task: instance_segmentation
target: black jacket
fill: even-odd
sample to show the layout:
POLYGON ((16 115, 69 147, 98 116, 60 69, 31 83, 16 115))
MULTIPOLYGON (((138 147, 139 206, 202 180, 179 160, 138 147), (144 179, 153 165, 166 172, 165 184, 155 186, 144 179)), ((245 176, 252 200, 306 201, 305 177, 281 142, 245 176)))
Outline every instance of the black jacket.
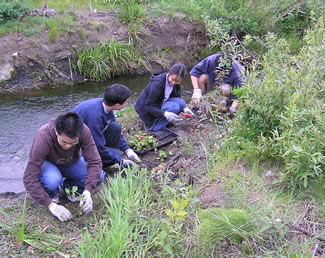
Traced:
MULTIPOLYGON (((151 128, 153 124, 156 119, 164 117, 164 113, 161 109, 164 99, 165 92, 166 78, 167 72, 160 74, 153 74, 150 81, 137 100, 135 105, 135 109, 139 116, 141 120, 143 120, 147 128, 151 128)), ((180 94, 181 89, 179 85, 175 85, 171 94, 170 97, 181 97, 180 94)))

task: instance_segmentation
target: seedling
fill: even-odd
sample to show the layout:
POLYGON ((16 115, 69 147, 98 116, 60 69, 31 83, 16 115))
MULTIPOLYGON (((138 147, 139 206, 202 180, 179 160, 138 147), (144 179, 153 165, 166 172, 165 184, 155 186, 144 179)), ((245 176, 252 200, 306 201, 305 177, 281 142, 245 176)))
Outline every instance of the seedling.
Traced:
POLYGON ((159 154, 158 160, 160 161, 164 161, 167 156, 173 156, 174 154, 174 152, 170 151, 168 152, 161 150, 160 149, 159 154))
POLYGON ((72 186, 72 189, 71 190, 67 188, 65 188, 65 191, 67 195, 73 198, 77 198, 78 200, 82 199, 83 196, 78 192, 77 193, 78 187, 79 186, 72 186))

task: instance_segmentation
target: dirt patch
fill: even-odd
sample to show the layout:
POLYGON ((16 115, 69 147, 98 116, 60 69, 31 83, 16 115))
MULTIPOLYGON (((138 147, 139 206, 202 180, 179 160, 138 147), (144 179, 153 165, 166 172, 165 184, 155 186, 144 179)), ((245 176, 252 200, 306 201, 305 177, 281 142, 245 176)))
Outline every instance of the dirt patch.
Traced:
MULTIPOLYGON (((62 84, 76 84, 85 80, 77 71, 73 69, 72 63, 76 62, 75 50, 87 44, 93 45, 108 40, 127 41, 128 37, 125 26, 117 22, 117 15, 115 10, 108 12, 86 13, 76 13, 75 24, 66 34, 57 36, 55 39, 49 40, 48 30, 28 37, 21 33, 0 36, 0 94, 24 90, 32 88, 45 87, 62 84)), ((150 21, 142 26, 139 33, 143 41, 140 46, 146 53, 148 59, 152 67, 152 72, 160 72, 166 69, 167 66, 176 62, 183 62, 186 66, 191 66, 197 62, 195 59, 195 50, 206 46, 208 42, 205 32, 204 26, 181 19, 174 18, 171 22, 168 18, 158 18, 150 21), (161 50, 167 50, 167 54, 161 50)), ((139 68, 128 72, 133 74, 146 72, 140 66, 139 68)))

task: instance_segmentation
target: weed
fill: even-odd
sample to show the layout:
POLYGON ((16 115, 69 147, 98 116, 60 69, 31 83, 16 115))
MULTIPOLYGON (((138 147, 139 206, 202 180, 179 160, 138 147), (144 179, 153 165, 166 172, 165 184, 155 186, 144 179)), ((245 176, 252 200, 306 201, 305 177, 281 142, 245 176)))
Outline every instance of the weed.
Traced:
POLYGON ((16 214, 16 220, 14 221, 11 219, 8 213, 1 209, 0 210, 0 214, 5 218, 7 222, 0 221, 1 227, 11 235, 20 243, 25 243, 39 250, 47 252, 55 252, 60 255, 64 255, 59 250, 58 240, 65 240, 65 238, 57 235, 40 232, 41 233, 31 231, 27 229, 25 224, 26 208, 26 194, 25 196, 21 217, 16 214))

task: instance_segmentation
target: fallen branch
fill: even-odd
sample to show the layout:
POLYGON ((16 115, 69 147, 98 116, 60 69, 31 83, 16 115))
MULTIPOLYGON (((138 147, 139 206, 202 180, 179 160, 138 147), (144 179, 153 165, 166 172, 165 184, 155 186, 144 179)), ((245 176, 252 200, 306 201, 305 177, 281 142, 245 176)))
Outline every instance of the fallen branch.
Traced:
POLYGON ((313 234, 313 233, 306 230, 295 225, 290 222, 286 222, 280 219, 276 219, 277 223, 278 222, 284 223, 283 224, 288 226, 290 228, 300 232, 308 236, 316 238, 317 240, 324 241, 325 243, 325 238, 323 237, 318 237, 313 234))
POLYGON ((170 160, 165 163, 163 168, 162 168, 161 172, 165 172, 167 169, 169 167, 174 164, 174 163, 181 155, 182 154, 177 154, 170 159, 170 160))

